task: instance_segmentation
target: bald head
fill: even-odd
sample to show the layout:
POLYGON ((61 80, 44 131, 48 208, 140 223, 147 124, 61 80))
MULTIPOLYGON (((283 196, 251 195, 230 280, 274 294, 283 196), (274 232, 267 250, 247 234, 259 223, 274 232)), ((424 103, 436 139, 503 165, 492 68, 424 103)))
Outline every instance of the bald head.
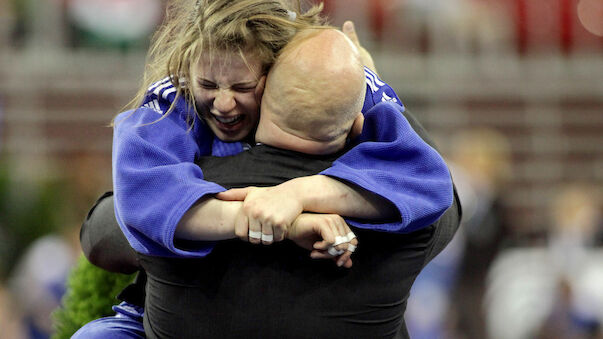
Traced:
MULTIPOLYGON (((300 139, 309 141, 330 151, 334 148, 342 148, 354 120, 361 110, 365 94, 365 77, 358 50, 344 34, 334 29, 314 29, 299 32, 283 50, 268 75, 261 107, 262 112, 257 137, 262 138, 266 134, 262 129, 268 125, 300 139)), ((308 153, 327 153, 326 151, 296 150, 308 153)), ((292 148, 281 145, 275 145, 284 148, 292 148)))

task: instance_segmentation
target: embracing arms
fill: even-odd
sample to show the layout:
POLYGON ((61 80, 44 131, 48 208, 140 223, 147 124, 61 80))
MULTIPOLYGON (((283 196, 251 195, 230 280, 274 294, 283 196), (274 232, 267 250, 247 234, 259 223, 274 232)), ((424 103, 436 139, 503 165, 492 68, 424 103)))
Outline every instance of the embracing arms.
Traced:
MULTIPOLYGON (((162 116, 165 105, 175 98, 172 89, 167 82, 154 89, 147 105, 125 119, 118 117, 114 140, 114 183, 117 219, 128 239, 137 252, 154 255, 201 257, 210 252, 213 245, 209 242, 205 248, 194 252, 179 250, 174 244, 177 227, 184 216, 195 203, 224 190, 221 186, 204 180, 203 172, 193 163, 196 158, 214 151, 213 155, 229 155, 228 153, 216 154, 216 150, 237 148, 241 150, 240 143, 220 143, 197 117, 188 115, 186 107, 162 116)), ((335 162, 334 166, 317 177, 292 181, 274 189, 281 192, 295 192, 301 198, 316 189, 321 194, 330 191, 334 193, 325 195, 308 194, 313 200, 304 200, 294 204, 286 219, 288 224, 303 210, 334 213, 355 218, 347 220, 358 227, 397 232, 408 232, 428 225, 439 217, 450 204, 451 181, 445 164, 434 150, 417 137, 415 132, 408 128, 401 139, 382 142, 377 138, 375 144, 357 146, 335 162), (378 221, 372 224, 366 221, 378 217, 378 221), (408 144, 406 138, 410 138, 413 142, 408 144)), ((379 79, 375 73, 366 69, 367 90, 363 112, 384 100, 399 104, 399 112, 404 110, 394 91, 379 79)), ((261 194, 250 192, 250 199, 244 199, 246 214, 252 221, 257 218, 251 197, 261 198, 261 194)))
POLYGON ((359 140, 359 144, 335 161, 333 165, 318 175, 294 179, 277 186, 265 188, 254 187, 218 193, 217 197, 223 199, 244 200, 243 215, 237 225, 237 235, 247 241, 247 231, 274 234, 275 241, 282 239, 287 229, 296 216, 303 211, 339 214, 346 217, 348 223, 356 227, 396 233, 408 233, 426 226, 436 221, 452 203, 452 182, 446 165, 438 153, 421 138, 428 139, 421 125, 408 113, 401 114, 401 106, 390 103, 380 103, 366 113, 365 126, 359 140))
MULTIPOLYGON (((112 192, 107 192, 101 196, 89 212, 82 226, 80 233, 80 240, 83 252, 90 262, 99 267, 112 272, 130 274, 140 269, 135 251, 131 247, 116 221, 114 214, 114 202, 112 192)), ((209 198, 195 205, 184 217, 182 221, 196 226, 194 230, 186 230, 182 227, 177 237, 183 239, 189 239, 220 240, 234 238, 234 218, 237 214, 237 210, 241 207, 241 202, 230 202, 209 198), (201 219, 192 221, 193 215, 201 219), (209 208, 201 209, 202 204, 209 208)), ((334 258, 326 252, 335 242, 337 236, 346 235, 350 230, 342 219, 335 215, 321 215, 304 213, 296 219, 289 231, 288 238, 301 247, 311 251, 311 256, 315 258, 334 258)), ((352 251, 346 251, 341 255, 336 257, 338 266, 350 267, 352 263, 350 259, 352 251)), ((347 250, 347 245, 335 245, 338 250, 347 250)), ((358 242, 354 239, 351 244, 357 246, 358 242)))

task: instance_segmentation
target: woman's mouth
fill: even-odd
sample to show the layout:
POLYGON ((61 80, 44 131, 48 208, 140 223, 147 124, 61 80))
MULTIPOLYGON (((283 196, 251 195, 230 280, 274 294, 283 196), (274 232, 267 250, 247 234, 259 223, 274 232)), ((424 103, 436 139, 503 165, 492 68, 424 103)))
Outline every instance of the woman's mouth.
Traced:
POLYGON ((245 115, 238 115, 227 117, 223 117, 212 114, 211 115, 218 124, 220 128, 229 130, 235 127, 243 120, 244 116, 245 115))

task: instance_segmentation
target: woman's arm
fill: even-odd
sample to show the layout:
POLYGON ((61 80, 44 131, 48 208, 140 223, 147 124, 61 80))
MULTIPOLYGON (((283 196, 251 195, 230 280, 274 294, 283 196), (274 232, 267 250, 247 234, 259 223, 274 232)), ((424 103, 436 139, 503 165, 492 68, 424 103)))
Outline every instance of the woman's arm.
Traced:
POLYGON ((175 237, 179 239, 198 241, 199 240, 212 241, 216 241, 236 238, 235 231, 235 220, 238 213, 242 206, 242 202, 238 201, 224 201, 209 197, 201 199, 190 208, 184 215, 178 224, 175 233, 175 237))
POLYGON ((175 247, 174 236, 178 222, 189 208, 204 196, 225 190, 221 186, 204 180, 203 172, 194 162, 197 157, 210 154, 213 140, 213 133, 183 104, 176 105, 176 109, 168 115, 164 114, 175 95, 173 92, 165 94, 172 86, 167 86, 157 93, 151 92, 146 104, 136 110, 120 114, 115 121, 113 144, 113 178, 115 197, 115 215, 122 230, 134 250, 144 254, 166 256, 201 257, 209 253, 213 247, 213 243, 209 242, 195 251, 188 251, 175 247))
MULTIPOLYGON (((140 269, 136 253, 131 247, 117 223, 114 212, 114 201, 112 192, 107 192, 100 197, 89 212, 82 226, 80 233, 80 240, 83 252, 87 259, 93 264, 111 272, 129 274, 133 273, 140 269)), ((183 217, 176 230, 176 238, 181 239, 199 241, 222 240, 235 238, 235 220, 241 208, 242 202, 236 201, 230 202, 211 198, 207 198, 195 204, 183 217)), ((340 218, 334 215, 302 214, 294 222, 287 237, 300 246, 313 252, 310 254, 316 258, 333 258, 337 261, 338 266, 351 267, 351 251, 347 251, 340 256, 334 257, 327 252, 328 247, 333 245, 337 236, 347 235, 351 231, 344 221, 337 222, 340 218)), ((348 243, 336 246, 345 252, 348 243)), ((358 241, 354 238, 350 243, 357 247, 358 241)))
MULTIPOLYGON (((311 256, 316 259, 334 259, 338 265, 348 268, 352 266, 351 256, 359 241, 355 237, 341 243, 336 243, 339 238, 348 236, 352 231, 341 216, 330 214, 314 214, 302 213, 294 220, 284 237, 291 240, 299 246, 311 251, 311 256), (328 251, 330 246, 343 252, 339 255, 334 255, 328 251)), ((213 198, 207 198, 200 201, 187 211, 178 226, 176 232, 176 238, 190 240, 212 240, 217 241, 235 238, 235 224, 238 218, 244 217, 241 201, 225 201, 213 198)))
POLYGON ((274 241, 280 241, 284 239, 292 222, 304 211, 328 214, 336 214, 351 218, 367 219, 376 222, 388 220, 395 220, 398 216, 396 208, 392 203, 373 193, 324 175, 315 175, 292 179, 284 183, 271 187, 250 187, 239 189, 233 189, 217 194, 218 198, 231 201, 243 201, 243 212, 246 216, 237 220, 237 234, 241 239, 259 243, 259 241, 247 237, 249 230, 270 234, 274 235, 274 241))
POLYGON ((434 147, 422 126, 407 112, 402 113, 401 106, 391 103, 380 103, 366 113, 364 128, 356 146, 334 162, 333 166, 321 173, 361 188, 387 200, 395 206, 398 216, 397 220, 381 223, 372 223, 365 220, 347 220, 353 226, 392 232, 407 233, 428 226, 438 219, 452 205, 453 193, 452 181, 447 165, 434 147))

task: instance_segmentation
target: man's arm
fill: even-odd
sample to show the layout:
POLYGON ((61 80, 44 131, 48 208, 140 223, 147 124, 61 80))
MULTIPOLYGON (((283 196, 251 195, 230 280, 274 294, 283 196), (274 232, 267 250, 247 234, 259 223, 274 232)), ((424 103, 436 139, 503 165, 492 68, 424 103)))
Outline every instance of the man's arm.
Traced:
POLYGON ((107 192, 100 197, 91 209, 82 225, 80 232, 80 241, 83 252, 87 259, 93 264, 108 271, 118 273, 130 274, 135 272, 140 268, 135 251, 132 249, 120 228, 115 217, 113 196, 113 192, 107 192))

